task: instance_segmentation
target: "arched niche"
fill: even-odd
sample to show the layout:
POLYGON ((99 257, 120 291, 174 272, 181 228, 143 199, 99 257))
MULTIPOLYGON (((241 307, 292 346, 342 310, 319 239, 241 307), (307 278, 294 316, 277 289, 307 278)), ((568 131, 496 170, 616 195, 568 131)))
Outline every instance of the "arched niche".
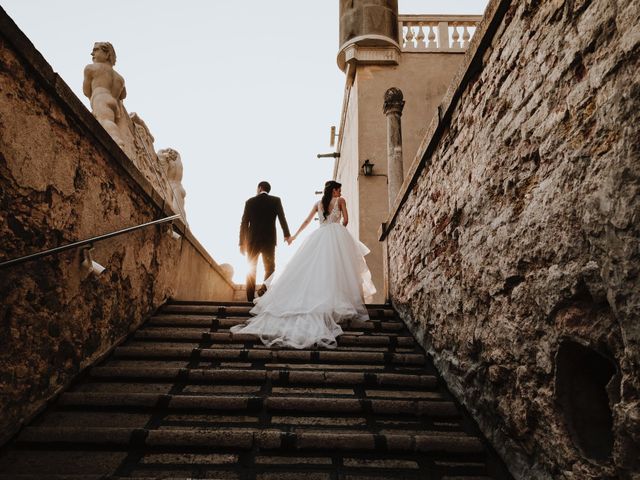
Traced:
POLYGON ((613 419, 608 389, 609 384, 616 374, 617 368, 614 362, 597 351, 572 340, 566 340, 561 343, 556 356, 555 381, 556 400, 560 407, 568 429, 573 441, 586 457, 599 461, 608 459, 612 455, 613 443, 613 419))

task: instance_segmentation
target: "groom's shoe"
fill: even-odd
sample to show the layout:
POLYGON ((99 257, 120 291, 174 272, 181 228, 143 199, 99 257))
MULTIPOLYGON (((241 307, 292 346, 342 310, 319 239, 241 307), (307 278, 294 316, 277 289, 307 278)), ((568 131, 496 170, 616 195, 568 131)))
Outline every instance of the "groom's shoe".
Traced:
POLYGON ((266 286, 263 285, 260 289, 256 292, 258 296, 263 296, 266 292, 267 290, 266 286))

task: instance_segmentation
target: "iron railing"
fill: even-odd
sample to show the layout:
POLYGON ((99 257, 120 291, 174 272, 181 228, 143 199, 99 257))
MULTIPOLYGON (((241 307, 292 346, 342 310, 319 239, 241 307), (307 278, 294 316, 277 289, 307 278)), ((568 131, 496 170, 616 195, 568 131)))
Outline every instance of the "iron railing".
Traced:
POLYGON ((42 257, 59 253, 65 251, 91 244, 110 238, 128 233, 151 226, 166 223, 180 218, 181 214, 171 216, 119 230, 80 241, 42 251, 27 255, 0 263, 0 269, 11 266, 38 259, 42 257))

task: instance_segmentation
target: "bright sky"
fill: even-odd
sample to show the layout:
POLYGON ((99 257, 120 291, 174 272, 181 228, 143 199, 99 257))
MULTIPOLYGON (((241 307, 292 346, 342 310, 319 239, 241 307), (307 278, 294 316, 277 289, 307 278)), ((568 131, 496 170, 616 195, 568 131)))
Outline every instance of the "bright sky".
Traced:
MULTIPOLYGON (((281 197, 292 234, 298 227, 318 198, 315 194, 332 175, 333 159, 316 159, 316 153, 329 153, 329 126, 338 125, 344 84, 344 74, 335 66, 338 43, 338 0, 183 0, 112 0, 100 2, 84 0, 2 0, 2 6, 81 100, 90 105, 82 93, 83 68, 91 62, 90 53, 95 41, 111 41, 117 52, 116 70, 125 78, 127 93, 125 108, 142 116, 155 138, 156 150, 171 147, 180 152, 184 167, 183 184, 187 192, 186 211, 191 230, 218 263, 231 263, 236 270, 235 281, 244 282, 245 261, 238 251, 238 231, 245 200, 255 194, 256 184, 263 179, 272 183, 272 194, 281 197)), ((488 0, 399 0, 399 13, 449 13, 482 14, 488 0)), ((293 246, 286 246, 280 237, 276 259, 280 271, 304 236, 316 227, 312 224, 293 246)))

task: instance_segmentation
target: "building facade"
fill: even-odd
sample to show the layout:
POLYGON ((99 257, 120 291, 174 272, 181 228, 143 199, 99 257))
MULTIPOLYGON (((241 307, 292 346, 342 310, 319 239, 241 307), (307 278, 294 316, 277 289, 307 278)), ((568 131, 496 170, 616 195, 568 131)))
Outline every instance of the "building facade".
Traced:
POLYGON ((391 88, 398 88, 404 96, 404 107, 402 111, 402 149, 400 157, 403 171, 409 170, 430 122, 461 63, 473 32, 481 17, 470 15, 399 15, 397 1, 380 1, 363 4, 351 1, 340 1, 340 45, 337 61, 346 78, 334 169, 334 178, 343 184, 343 194, 349 203, 351 218, 349 228, 352 234, 372 250, 367 259, 378 292, 373 301, 381 303, 387 300, 384 272, 383 248, 379 241, 378 230, 387 217, 390 201, 388 191, 388 144, 387 119, 383 111, 385 92, 391 88), (374 166, 367 176, 362 167, 367 161, 374 166))

